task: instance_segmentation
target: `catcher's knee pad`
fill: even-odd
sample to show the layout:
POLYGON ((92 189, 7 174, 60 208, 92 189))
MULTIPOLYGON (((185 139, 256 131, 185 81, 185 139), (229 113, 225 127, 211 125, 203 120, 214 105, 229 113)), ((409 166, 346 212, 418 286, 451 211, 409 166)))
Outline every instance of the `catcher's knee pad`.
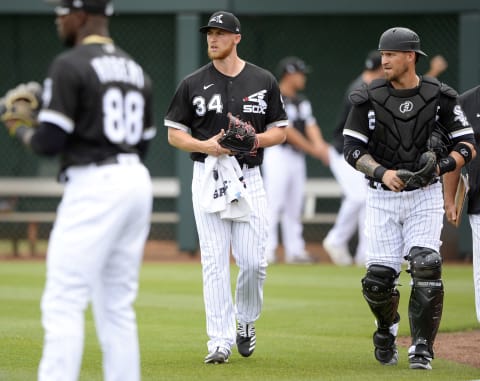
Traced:
POLYGON ((376 317, 379 330, 388 330, 393 323, 397 316, 397 312, 400 294, 396 288, 396 282, 399 274, 393 269, 389 267, 380 265, 371 265, 367 270, 367 274, 362 280, 362 289, 363 295, 375 317, 376 317))
POLYGON ((409 261, 410 265, 409 271, 413 279, 436 280, 441 278, 442 260, 440 254, 434 250, 429 248, 414 246, 405 258, 409 261))
POLYGON ((443 283, 441 279, 442 261, 439 253, 432 249, 421 247, 413 247, 406 258, 410 263, 410 267, 409 271, 412 278, 412 287, 409 304, 409 317, 412 340, 412 345, 422 344, 427 346, 433 358, 433 342, 437 333, 442 315, 444 294, 443 283))

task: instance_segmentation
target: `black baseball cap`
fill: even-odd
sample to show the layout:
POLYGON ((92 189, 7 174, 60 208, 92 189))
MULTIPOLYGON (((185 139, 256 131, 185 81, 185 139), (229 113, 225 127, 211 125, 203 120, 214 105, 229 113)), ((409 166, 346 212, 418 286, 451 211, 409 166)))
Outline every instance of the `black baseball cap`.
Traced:
POLYGON ((68 14, 73 11, 82 10, 88 13, 97 14, 102 14, 106 16, 111 16, 114 10, 113 7, 113 2, 110 0, 44 0, 48 3, 55 6, 55 13, 60 16, 68 14))
POLYGON ((378 69, 381 65, 382 61, 381 53, 377 50, 373 50, 368 53, 368 54, 365 60, 365 64, 364 66, 366 70, 374 70, 378 69))
POLYGON ((291 74, 299 72, 306 74, 310 72, 310 67, 307 66, 303 60, 297 57, 293 56, 289 56, 282 59, 279 63, 277 69, 277 73, 279 78, 283 77, 287 73, 291 74))
POLYGON ((229 12, 223 11, 217 11, 210 16, 209 20, 207 25, 203 26, 199 29, 201 33, 205 33, 211 28, 216 28, 224 30, 236 34, 241 34, 241 26, 239 21, 237 17, 233 14, 229 12))

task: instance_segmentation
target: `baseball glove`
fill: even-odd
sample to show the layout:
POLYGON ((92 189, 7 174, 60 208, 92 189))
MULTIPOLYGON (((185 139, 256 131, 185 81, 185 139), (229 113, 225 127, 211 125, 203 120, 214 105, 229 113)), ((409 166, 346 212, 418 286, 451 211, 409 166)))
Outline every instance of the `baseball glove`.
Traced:
POLYGON ((248 122, 243 121, 237 117, 233 116, 230 112, 227 115, 229 119, 229 124, 227 129, 223 136, 219 139, 218 143, 223 147, 239 153, 248 153, 251 155, 255 155, 258 145, 258 141, 254 127, 248 122))
POLYGON ((0 118, 7 126, 11 134, 14 134, 16 129, 21 125, 29 127, 34 127, 37 123, 37 118, 41 105, 41 96, 42 90, 41 85, 36 82, 30 82, 25 84, 21 84, 7 92, 5 96, 0 101, 0 118))
POLYGON ((406 187, 408 186, 416 188, 424 187, 430 184, 436 176, 436 166, 437 162, 435 153, 431 151, 427 151, 422 154, 420 158, 419 163, 421 167, 418 171, 414 172, 404 169, 400 169, 396 171, 396 175, 404 182, 406 187))

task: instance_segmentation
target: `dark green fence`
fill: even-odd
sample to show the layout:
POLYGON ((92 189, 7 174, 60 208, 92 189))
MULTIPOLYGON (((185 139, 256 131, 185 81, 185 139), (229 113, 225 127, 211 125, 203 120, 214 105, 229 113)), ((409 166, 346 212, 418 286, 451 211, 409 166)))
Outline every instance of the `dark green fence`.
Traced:
MULTIPOLYGON (((418 32, 421 38, 423 50, 431 56, 441 54, 448 60, 449 68, 439 79, 456 88, 459 82, 458 42, 459 38, 459 16, 455 13, 427 14, 388 14, 359 15, 337 14, 311 15, 307 13, 300 15, 239 15, 243 30, 239 53, 242 58, 274 71, 278 60, 287 55, 296 55, 304 59, 313 70, 309 76, 306 92, 312 101, 314 112, 327 140, 331 137, 345 87, 362 69, 365 55, 370 50, 376 48, 380 34, 386 29, 393 26, 407 26, 418 32)), ((175 150, 167 144, 163 117, 176 85, 175 14, 120 14, 111 19, 111 31, 116 43, 132 54, 149 72, 154 82, 156 115, 158 131, 147 158, 147 164, 153 176, 175 176, 176 160, 175 150)), ((52 57, 63 49, 57 38, 53 15, 43 14, 4 15, 0 15, 0 33, 2 37, 2 48, 0 76, 0 94, 20 82, 32 80, 42 81, 52 57)), ((3 127, 0 131, 0 176, 25 175, 54 176, 57 168, 55 160, 38 159, 9 137, 3 127)), ((330 172, 317 161, 308 159, 308 173, 310 177, 331 176, 330 172)), ((195 34, 190 37, 201 42, 201 57, 191 57, 207 63, 205 43, 201 34, 195 34)), ((311 235, 312 227, 306 232, 310 237, 322 238, 329 226, 317 226, 311 235)), ((172 229, 160 231, 156 229, 154 235, 172 238, 172 229)), ((420 61, 418 65, 420 74, 428 70, 428 59, 420 61)), ((164 206, 160 201, 155 208, 172 208, 171 203, 164 206)), ((202 15, 202 23, 207 21, 209 13, 202 15)), ((319 209, 327 208, 326 204, 319 203, 319 209)))

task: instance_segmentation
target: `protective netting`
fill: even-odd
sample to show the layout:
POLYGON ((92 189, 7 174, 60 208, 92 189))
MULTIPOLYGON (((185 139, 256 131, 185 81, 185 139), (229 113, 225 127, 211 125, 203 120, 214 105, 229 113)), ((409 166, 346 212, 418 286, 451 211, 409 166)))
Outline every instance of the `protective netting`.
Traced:
MULTIPOLYGON (((377 47, 379 35, 391 26, 404 26, 414 29, 420 36, 423 50, 430 56, 441 54, 448 60, 449 68, 439 79, 456 88, 458 81, 458 18, 456 14, 409 15, 335 15, 267 16, 238 15, 242 24, 242 40, 239 46, 239 53, 242 58, 275 72, 277 63, 283 56, 294 55, 302 58, 312 70, 308 77, 306 92, 312 103, 315 115, 326 139, 330 140, 346 86, 362 70, 366 52, 377 47)), ((117 44, 133 55, 144 67, 153 79, 155 91, 155 104, 158 133, 151 145, 146 162, 153 176, 175 177, 176 173, 176 150, 168 145, 163 119, 171 97, 176 87, 175 36, 175 15, 119 15, 111 19, 111 32, 117 44)), ((34 80, 42 82, 52 58, 63 49, 57 37, 53 16, 37 15, 2 15, 0 19, 0 32, 3 37, 2 69, 0 73, 0 94, 19 83, 34 80)), ((56 176, 57 162, 51 159, 41 159, 25 150, 19 143, 9 137, 4 128, 0 128, 0 176, 56 176)), ((23 210, 47 210, 54 211, 58 200, 33 200, 26 198, 13 203, 15 208, 23 210)), ((0 239, 14 236, 25 237, 25 224, 0 224, 0 239)), ((308 225, 305 230, 306 240, 322 240, 329 228, 328 224, 318 225, 308 225)), ((308 158, 308 177, 332 176, 329 170, 318 161, 308 158)), ((152 228, 151 238, 175 239, 174 225, 159 225, 152 228)), ((335 212, 338 208, 339 200, 318 200, 317 212, 335 212)), ((155 200, 155 210, 175 211, 175 199, 155 200)), ((199 34, 191 37, 201 39, 201 63, 207 62, 204 35, 199 34)), ((419 73, 427 72, 429 59, 422 59, 418 64, 419 73)), ((46 224, 40 231, 40 235, 47 236, 51 225, 46 224)), ((206 22, 208 14, 202 16, 202 22, 206 22)))

